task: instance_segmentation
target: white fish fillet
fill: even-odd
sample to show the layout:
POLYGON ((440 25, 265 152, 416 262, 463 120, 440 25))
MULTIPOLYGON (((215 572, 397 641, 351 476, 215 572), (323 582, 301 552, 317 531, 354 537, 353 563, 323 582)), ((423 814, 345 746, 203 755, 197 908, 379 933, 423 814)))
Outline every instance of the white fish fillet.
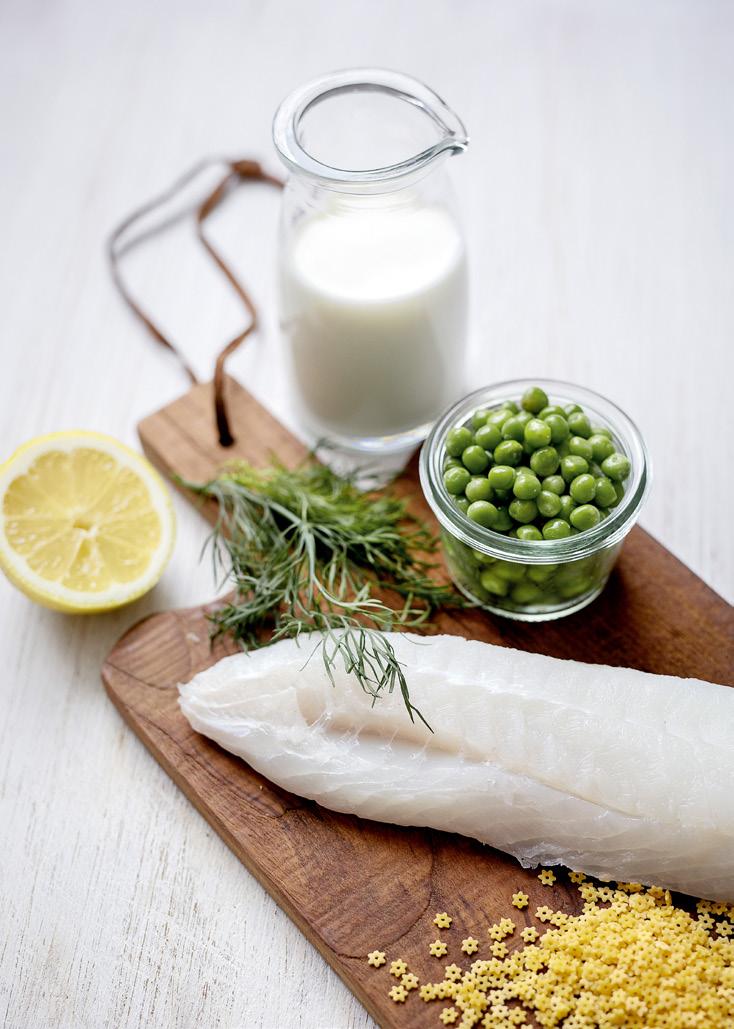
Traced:
POLYGON ((705 682, 551 658, 455 637, 388 634, 407 675, 412 700, 435 731, 410 721, 398 691, 373 704, 353 677, 337 667, 332 687, 318 652, 309 660, 316 640, 284 641, 254 652, 227 657, 180 687, 180 707, 193 728, 242 758, 278 786, 334 810, 401 825, 424 826, 465 834, 514 855, 524 866, 560 863, 602 877, 656 884, 704 897, 734 901, 734 689, 705 682))

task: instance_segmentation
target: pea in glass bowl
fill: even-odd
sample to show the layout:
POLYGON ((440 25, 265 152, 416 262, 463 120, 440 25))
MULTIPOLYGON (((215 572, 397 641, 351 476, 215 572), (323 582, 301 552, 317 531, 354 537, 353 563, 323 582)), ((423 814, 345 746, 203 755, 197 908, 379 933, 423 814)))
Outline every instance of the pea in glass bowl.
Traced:
POLYGON ((643 439, 633 422, 614 403, 591 391, 562 381, 535 379, 507 381, 475 391, 450 407, 434 426, 423 447, 420 458, 420 478, 423 492, 441 527, 441 538, 448 569, 455 584, 467 597, 493 613, 524 621, 546 621, 574 613, 591 603, 603 590, 626 536, 636 522, 650 484, 650 461, 643 439), (467 424, 477 409, 492 409, 509 400, 517 401, 531 386, 543 387, 552 405, 580 404, 594 426, 603 426, 610 430, 616 449, 626 455, 632 463, 622 500, 595 527, 559 540, 523 540, 482 527, 465 516, 443 485, 446 433, 454 426, 467 424))

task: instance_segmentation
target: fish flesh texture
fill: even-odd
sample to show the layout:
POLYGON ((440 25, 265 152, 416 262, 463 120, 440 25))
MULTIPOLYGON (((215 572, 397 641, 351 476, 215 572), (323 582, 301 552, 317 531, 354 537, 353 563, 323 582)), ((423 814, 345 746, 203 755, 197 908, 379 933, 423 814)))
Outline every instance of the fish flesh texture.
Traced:
POLYGON ((238 756, 278 786, 333 810, 406 826, 423 826, 464 834, 516 856, 524 867, 560 863, 596 876, 657 885, 712 899, 734 901, 734 689, 711 683, 548 657, 450 636, 425 636, 386 634, 404 667, 412 701, 433 728, 410 720, 398 690, 373 702, 337 658, 332 686, 314 636, 284 641, 252 652, 228 656, 180 687, 180 707, 193 728, 238 756))

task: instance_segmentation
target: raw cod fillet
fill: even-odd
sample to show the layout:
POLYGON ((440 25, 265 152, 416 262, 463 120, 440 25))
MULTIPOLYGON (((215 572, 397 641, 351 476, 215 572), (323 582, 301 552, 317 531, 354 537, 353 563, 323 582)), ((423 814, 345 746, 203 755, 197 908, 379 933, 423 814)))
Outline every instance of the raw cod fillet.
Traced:
POLYGON ((398 691, 373 703, 338 660, 332 687, 314 638, 305 637, 225 658, 180 687, 180 707, 193 728, 240 757, 278 786, 334 810, 401 825, 430 827, 467 835, 513 855, 525 866, 560 863, 596 876, 660 885, 699 896, 734 902, 734 689, 704 682, 546 657, 455 637, 387 634, 408 677, 412 700, 435 731, 410 720, 398 691))

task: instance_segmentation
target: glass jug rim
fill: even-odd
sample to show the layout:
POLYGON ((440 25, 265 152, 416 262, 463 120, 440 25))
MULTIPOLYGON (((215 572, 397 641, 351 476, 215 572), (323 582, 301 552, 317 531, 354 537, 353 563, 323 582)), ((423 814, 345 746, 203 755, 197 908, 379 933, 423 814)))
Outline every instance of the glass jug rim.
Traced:
POLYGON ((438 156, 462 152, 468 147, 469 139, 464 123, 439 95, 418 79, 403 73, 377 68, 357 68, 327 73, 297 88, 282 101, 274 117, 272 131, 274 144, 281 159, 290 170, 334 189, 374 189, 394 184, 427 168, 438 156), (334 167, 317 159, 302 146, 299 136, 300 123, 309 110, 328 97, 343 93, 368 91, 381 92, 414 105, 428 115, 443 134, 435 143, 409 158, 387 166, 364 169, 346 169, 334 167))

